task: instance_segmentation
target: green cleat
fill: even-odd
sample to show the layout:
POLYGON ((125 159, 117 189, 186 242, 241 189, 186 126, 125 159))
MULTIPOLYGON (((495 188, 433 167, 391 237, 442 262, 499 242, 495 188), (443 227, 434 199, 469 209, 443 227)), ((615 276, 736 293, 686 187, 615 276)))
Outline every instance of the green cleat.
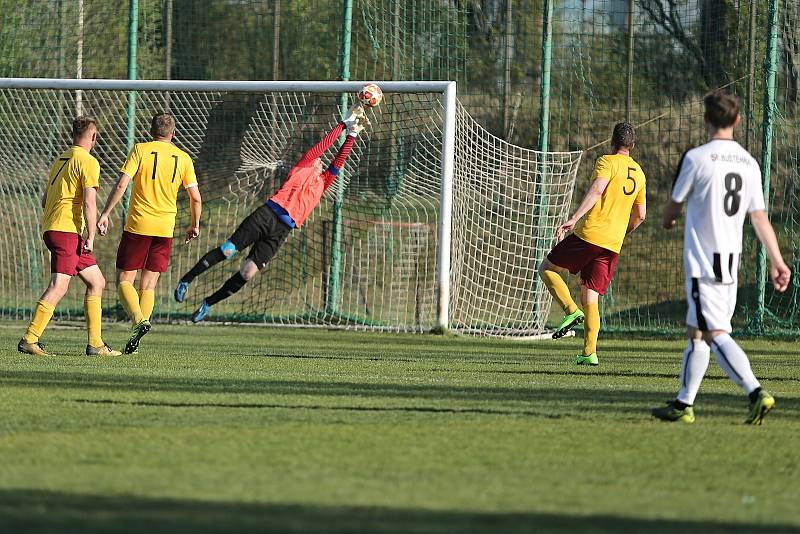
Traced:
POLYGON ((750 410, 748 418, 745 420, 745 424, 756 425, 762 425, 764 416, 775 406, 775 401, 774 397, 762 389, 758 395, 756 401, 750 404, 750 410))
POLYGON ((595 366, 599 365, 599 360, 595 351, 593 354, 587 355, 580 354, 576 356, 575 365, 584 365, 595 366))
POLYGON ((576 309, 573 313, 565 315, 557 329, 552 333, 552 339, 558 339, 565 336, 570 330, 584 322, 585 315, 580 309, 576 309))
POLYGON ((145 319, 133 326, 131 335, 123 351, 123 354, 133 354, 137 351, 141 338, 151 330, 151 323, 145 319))
POLYGON ((689 424, 694 423, 695 418, 692 406, 688 406, 681 410, 677 408, 674 401, 668 401, 664 407, 654 408, 651 411, 652 416, 663 421, 676 422, 678 421, 689 424))

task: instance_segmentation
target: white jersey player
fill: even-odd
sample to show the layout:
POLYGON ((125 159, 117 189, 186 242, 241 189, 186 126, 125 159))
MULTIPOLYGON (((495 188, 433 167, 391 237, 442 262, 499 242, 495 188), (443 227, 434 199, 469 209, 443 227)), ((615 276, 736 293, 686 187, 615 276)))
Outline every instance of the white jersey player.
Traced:
POLYGON ((653 409, 651 414, 660 419, 670 421, 694 422, 693 403, 710 359, 710 350, 714 349, 718 363, 732 380, 744 389, 750 400, 750 411, 745 423, 760 425, 764 416, 775 404, 774 398, 763 389, 753 373, 747 356, 731 336, 731 320, 736 302, 739 258, 742 250, 742 233, 745 215, 749 214, 757 236, 766 249, 771 264, 770 275, 776 290, 786 291, 791 274, 781 255, 774 231, 766 215, 759 165, 753 157, 733 139, 733 130, 740 122, 738 97, 727 91, 721 90, 705 96, 705 120, 710 136, 709 142, 686 152, 681 159, 669 202, 664 214, 663 226, 667 229, 674 227, 683 203, 687 204, 683 257, 688 308, 687 317, 688 346, 684 352, 680 377, 681 387, 675 400, 660 408, 653 409))

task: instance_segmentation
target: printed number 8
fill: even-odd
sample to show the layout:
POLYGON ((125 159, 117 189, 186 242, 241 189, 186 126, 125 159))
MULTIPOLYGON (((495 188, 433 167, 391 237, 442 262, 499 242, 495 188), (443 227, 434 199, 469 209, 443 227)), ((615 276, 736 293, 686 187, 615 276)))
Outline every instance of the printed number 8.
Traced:
POLYGON ((736 173, 728 173, 725 177, 725 183, 726 193, 723 200, 723 206, 725 213, 729 216, 733 216, 739 211, 741 200, 741 195, 739 194, 742 188, 742 177, 736 173))

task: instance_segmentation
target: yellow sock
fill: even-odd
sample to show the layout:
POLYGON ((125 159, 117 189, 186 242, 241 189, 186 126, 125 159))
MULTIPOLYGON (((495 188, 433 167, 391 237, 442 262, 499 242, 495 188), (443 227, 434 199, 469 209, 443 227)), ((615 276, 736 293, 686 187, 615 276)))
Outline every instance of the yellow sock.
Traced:
POLYGON ((144 290, 140 290, 139 295, 140 307, 143 315, 145 319, 150 320, 154 307, 154 301, 155 299, 154 294, 154 290, 150 289, 146 289, 144 290))
POLYGON ((84 301, 84 307, 88 338, 88 344, 96 348, 104 346, 101 330, 102 312, 101 296, 85 296, 84 301))
POLYGON ((126 312, 135 325, 142 321, 144 318, 139 301, 139 296, 134 287, 131 283, 126 281, 118 283, 118 290, 119 298, 126 312))
POLYGON ((34 314, 23 338, 26 343, 35 343, 38 341, 47 325, 52 317, 54 310, 54 306, 42 300, 39 300, 34 311, 34 314))
POLYGON ((587 356, 595 352, 597 347, 597 341, 600 329, 600 320, 599 307, 598 303, 589 303, 584 306, 583 310, 585 314, 584 333, 584 355, 587 356))
POLYGON ((559 273, 549 270, 544 270, 541 274, 542 279, 550 293, 557 302, 567 314, 572 313, 578 309, 570 294, 569 289, 559 273))

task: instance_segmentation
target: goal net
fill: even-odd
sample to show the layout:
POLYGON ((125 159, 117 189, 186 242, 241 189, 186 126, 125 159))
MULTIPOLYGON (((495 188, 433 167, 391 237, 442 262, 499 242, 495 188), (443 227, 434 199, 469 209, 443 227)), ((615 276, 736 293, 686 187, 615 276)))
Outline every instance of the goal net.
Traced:
MULTIPOLYGON (((484 131, 447 92, 447 82, 384 82, 384 103, 368 111, 371 124, 358 139, 344 170, 301 229, 294 232, 261 274, 235 295, 213 307, 208 320, 425 332, 440 326, 472 334, 521 336, 543 332, 551 301, 535 270, 554 241, 554 229, 568 211, 581 152, 542 153, 510 145, 484 131)), ((212 269, 192 283, 185 303, 174 303, 171 292, 179 279, 206 251, 223 243, 247 214, 267 200, 285 179, 290 168, 341 116, 342 93, 352 94, 361 82, 147 82, 72 80, 0 80, 0 220, 3 244, 0 256, 0 308, 3 317, 26 317, 49 280, 49 255, 40 238, 40 199, 49 166, 70 143, 70 120, 80 112, 98 120, 99 140, 94 153, 101 165, 100 205, 116 180, 131 141, 147 141, 150 118, 165 109, 177 117, 176 144, 193 157, 204 204, 200 238, 188 245, 174 241, 170 266, 158 284, 154 317, 161 320, 183 320, 236 270, 246 251, 212 269)), ((109 282, 104 304, 106 313, 115 306, 114 261, 122 226, 123 209, 117 207, 109 235, 96 241, 95 255, 109 282)), ((76 282, 55 313, 63 317, 82 315, 82 284, 76 282)), ((188 198, 180 192, 176 237, 181 235, 189 220, 188 198)), ((322 160, 330 162, 335 146, 322 160)))

